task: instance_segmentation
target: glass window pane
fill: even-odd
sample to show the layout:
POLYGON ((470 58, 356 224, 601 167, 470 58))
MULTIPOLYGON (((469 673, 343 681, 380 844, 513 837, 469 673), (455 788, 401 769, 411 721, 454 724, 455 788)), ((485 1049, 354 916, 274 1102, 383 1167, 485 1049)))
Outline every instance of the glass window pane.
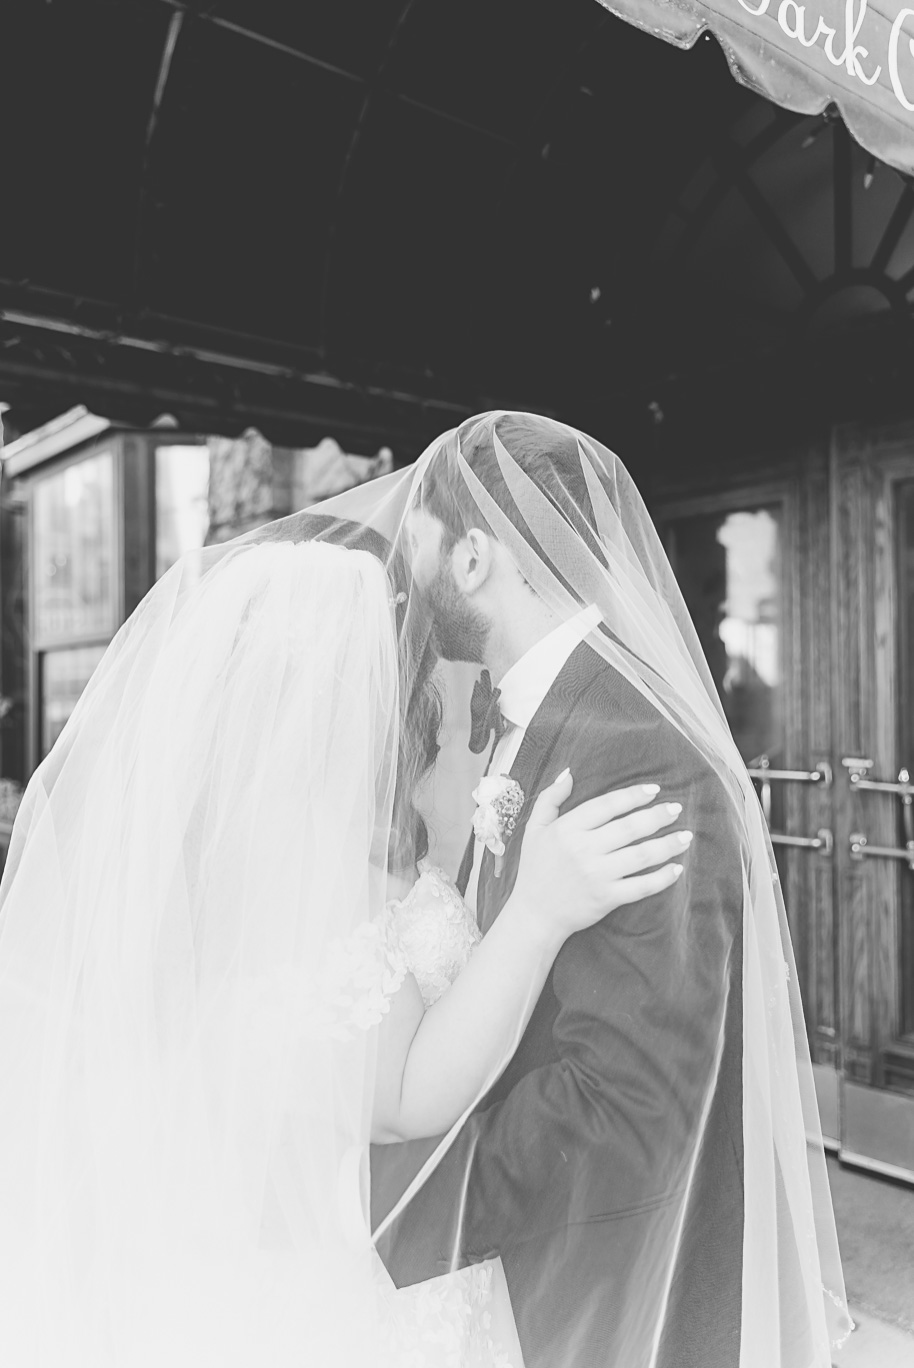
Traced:
POLYGON ((55 743, 90 677, 105 652, 106 646, 94 646, 63 649, 44 653, 41 662, 41 754, 43 758, 55 743))
POLYGON ((209 497, 210 455, 208 447, 204 446, 160 446, 155 451, 156 506, 156 578, 160 577, 186 552, 203 547, 209 527, 209 497))
POLYGON ((738 748, 747 763, 766 753, 772 762, 784 760, 781 594, 779 568, 781 559, 779 511, 776 507, 730 511, 679 520, 671 525, 674 568, 707 658, 738 748))
POLYGON ((34 596, 35 630, 38 641, 71 636, 113 633, 115 626, 115 524, 113 455, 110 451, 90 457, 36 482, 34 494, 34 596))

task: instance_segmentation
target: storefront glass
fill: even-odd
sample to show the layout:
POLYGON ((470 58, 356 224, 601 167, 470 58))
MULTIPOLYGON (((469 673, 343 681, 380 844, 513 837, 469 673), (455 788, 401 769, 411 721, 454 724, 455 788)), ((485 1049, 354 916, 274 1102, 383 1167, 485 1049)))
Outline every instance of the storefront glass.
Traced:
POLYGON ((747 764, 766 754, 773 765, 784 762, 781 594, 778 570, 781 558, 779 512, 778 507, 721 511, 675 521, 670 528, 671 551, 677 577, 697 630, 737 746, 747 764))
POLYGON ((209 499, 210 453, 207 445, 157 446, 155 454, 156 524, 156 578, 161 577, 184 553, 203 547, 209 528, 209 499))
POLYGON ((44 653, 41 659, 41 756, 47 755, 65 725, 90 677, 104 654, 105 646, 98 645, 52 650, 44 653))
POLYGON ((34 604, 33 631, 36 644, 68 638, 111 634, 116 626, 114 472, 112 453, 106 450, 35 482, 34 498, 34 604))

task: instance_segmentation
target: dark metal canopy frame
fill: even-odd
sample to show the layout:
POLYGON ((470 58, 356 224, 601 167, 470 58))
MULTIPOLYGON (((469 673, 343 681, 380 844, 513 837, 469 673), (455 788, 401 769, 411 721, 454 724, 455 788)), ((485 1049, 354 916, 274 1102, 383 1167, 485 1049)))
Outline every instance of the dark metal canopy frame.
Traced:
POLYGON ((19 432, 77 402, 135 424, 172 412, 184 428, 234 432, 254 423, 276 442, 302 443, 331 433, 356 452, 388 444, 407 461, 431 434, 491 405, 527 406, 568 416, 641 454, 698 421, 724 439, 764 385, 770 423, 901 404, 912 359, 914 266, 892 262, 911 227, 914 192, 908 179, 862 153, 832 108, 816 118, 784 111, 734 82, 718 44, 708 37, 683 53, 611 15, 593 0, 190 0, 6 0, 0 15, 0 132, 5 195, 0 224, 0 397, 11 406, 6 420, 19 432), (693 266, 704 234, 734 198, 797 284, 800 298, 774 305, 693 266), (830 156, 832 261, 813 263, 759 167, 798 141, 813 159, 830 156), (854 240, 854 199, 872 180, 890 187, 878 237, 864 261, 854 240), (827 299, 854 286, 874 290, 886 305, 824 329, 815 324, 827 299))

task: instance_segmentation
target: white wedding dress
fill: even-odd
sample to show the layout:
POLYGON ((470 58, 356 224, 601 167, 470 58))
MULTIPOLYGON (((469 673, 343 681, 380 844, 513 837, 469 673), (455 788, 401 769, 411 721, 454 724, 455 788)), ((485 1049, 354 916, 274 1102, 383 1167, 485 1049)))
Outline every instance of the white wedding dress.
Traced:
MULTIPOLYGON (((380 1362, 388 1368, 524 1368, 501 1259, 490 1260, 398 1290, 378 1257, 376 1273, 384 1334, 380 1362)), ((426 1008, 436 1001, 456 978, 481 938, 473 914, 446 873, 424 860, 419 865, 420 877, 405 897, 388 903, 384 915, 385 940, 401 968, 414 974, 426 1008)))

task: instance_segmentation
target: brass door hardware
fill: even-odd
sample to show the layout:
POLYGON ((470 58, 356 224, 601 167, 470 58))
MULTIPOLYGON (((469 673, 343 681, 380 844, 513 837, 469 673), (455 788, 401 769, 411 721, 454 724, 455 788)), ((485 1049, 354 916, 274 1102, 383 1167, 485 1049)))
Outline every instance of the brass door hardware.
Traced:
MULTIPOLYGON (((770 825, 771 815, 771 782, 783 782, 817 784, 827 787, 833 782, 833 772, 828 761, 820 761, 812 770, 786 769, 773 769, 766 753, 751 761, 748 767, 749 776, 760 785, 760 800, 766 822, 770 825)), ((829 857, 833 851, 833 837, 830 829, 820 828, 815 837, 793 836, 784 833, 770 832, 771 844, 819 851, 829 857)))
POLYGON ((830 829, 820 828, 815 837, 804 837, 792 836, 780 833, 769 833, 773 845, 819 850, 825 855, 830 856, 833 852, 833 835, 830 829))
POLYGON ((849 836, 851 860, 861 861, 865 858, 872 857, 900 859, 906 861, 909 869, 914 870, 914 842, 909 843, 904 849, 899 848, 876 846, 870 846, 865 833, 855 832, 849 836))
POLYGON ((898 859, 906 861, 908 868, 914 871, 914 785, 910 780, 910 772, 905 766, 900 769, 896 780, 891 781, 871 779, 867 777, 874 764, 872 759, 861 757, 843 757, 841 763, 847 770, 851 786, 858 790, 893 795, 901 799, 903 829, 905 841, 904 848, 870 845, 864 832, 852 832, 849 838, 851 859, 860 861, 868 857, 898 859))

